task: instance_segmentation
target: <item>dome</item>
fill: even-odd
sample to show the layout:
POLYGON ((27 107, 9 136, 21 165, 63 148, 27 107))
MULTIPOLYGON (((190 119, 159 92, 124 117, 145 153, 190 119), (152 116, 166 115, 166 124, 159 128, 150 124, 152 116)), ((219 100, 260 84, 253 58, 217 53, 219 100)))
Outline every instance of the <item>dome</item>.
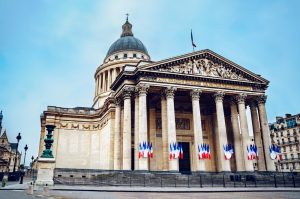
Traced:
POLYGON ((106 57, 115 53, 115 52, 122 51, 130 50, 139 51, 143 53, 148 55, 148 52, 146 48, 142 42, 138 39, 133 36, 125 36, 120 38, 111 45, 107 53, 106 57))
POLYGON ((138 51, 150 57, 146 48, 142 42, 139 39, 135 38, 132 32, 132 25, 128 22, 128 18, 127 17, 125 24, 123 24, 122 28, 123 30, 120 38, 111 45, 107 53, 106 57, 108 57, 113 54, 117 52, 124 51, 132 50, 133 51, 138 51))

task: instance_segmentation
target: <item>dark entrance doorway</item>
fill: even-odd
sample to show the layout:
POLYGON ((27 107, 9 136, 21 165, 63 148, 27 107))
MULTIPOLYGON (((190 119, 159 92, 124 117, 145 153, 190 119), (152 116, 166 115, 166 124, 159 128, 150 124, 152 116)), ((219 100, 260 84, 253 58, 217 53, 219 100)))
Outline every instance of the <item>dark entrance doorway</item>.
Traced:
POLYGON ((131 170, 133 171, 135 169, 134 166, 134 160, 135 162, 134 158, 135 160, 134 155, 134 148, 131 148, 131 170))
POLYGON ((183 159, 179 159, 179 172, 185 174, 189 174, 191 173, 190 160, 190 147, 188 142, 180 142, 181 145, 182 143, 183 155, 183 159))

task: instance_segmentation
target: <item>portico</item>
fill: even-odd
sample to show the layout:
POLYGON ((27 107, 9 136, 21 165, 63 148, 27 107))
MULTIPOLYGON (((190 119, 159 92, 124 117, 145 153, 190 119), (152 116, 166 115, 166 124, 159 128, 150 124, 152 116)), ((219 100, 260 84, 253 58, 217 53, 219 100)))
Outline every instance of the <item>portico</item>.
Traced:
MULTIPOLYGON (((251 144, 257 143, 260 149, 262 140, 258 140, 265 133, 256 122, 263 120, 259 117, 265 117, 262 110, 261 116, 253 116, 254 112, 258 110, 258 105, 257 101, 262 98, 262 94, 255 93, 244 91, 234 91, 226 89, 223 90, 192 86, 188 87, 184 87, 174 84, 173 85, 161 83, 158 87, 157 82, 151 82, 140 82, 136 85, 127 85, 116 92, 116 100, 120 100, 122 96, 130 90, 131 94, 131 105, 123 103, 122 109, 124 113, 123 129, 125 130, 121 135, 128 136, 128 124, 127 119, 134 116, 135 121, 134 125, 131 129, 131 140, 134 140, 130 146, 134 148, 135 153, 134 158, 135 170, 152 171, 180 171, 178 159, 169 159, 170 150, 169 145, 175 142, 185 142, 189 144, 190 154, 189 160, 191 166, 190 170, 195 172, 216 171, 220 172, 233 171, 254 171, 254 162, 258 165, 258 170, 265 171, 262 161, 258 163, 248 159, 247 147, 251 144), (149 141, 154 145, 154 159, 146 158, 138 158, 138 142, 149 141), (198 160, 198 144, 207 143, 211 148, 211 152, 212 160, 198 160), (250 139, 248 128, 246 110, 247 104, 251 104, 252 118, 252 123, 256 125, 255 130, 255 142, 250 139), (227 144, 235 145, 234 160, 231 161, 224 158, 224 152, 223 147, 227 144), (150 126, 155 120, 155 125, 150 126), (229 119, 230 125, 226 125, 229 119)), ((128 147, 128 139, 119 139, 115 136, 115 141, 116 146, 122 145, 128 147)), ((260 151, 260 155, 262 159, 266 158, 271 160, 266 152, 260 151)), ((123 157, 123 165, 130 165, 131 159, 123 157)), ((119 116, 115 121, 116 125, 121 123, 119 116)), ((125 170, 132 167, 128 166, 120 169, 125 170)), ((125 150, 129 152, 130 148, 124 149, 125 150)), ((115 156, 114 159, 120 159, 115 156)))

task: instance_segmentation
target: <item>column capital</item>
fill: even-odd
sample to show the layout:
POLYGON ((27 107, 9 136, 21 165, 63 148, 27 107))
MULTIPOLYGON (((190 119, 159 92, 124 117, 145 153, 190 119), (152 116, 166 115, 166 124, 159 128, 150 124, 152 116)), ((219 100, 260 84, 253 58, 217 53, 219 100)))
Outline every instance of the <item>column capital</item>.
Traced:
POLYGON ((235 96, 236 101, 239 103, 245 103, 246 97, 247 99, 247 94, 243 93, 238 94, 240 95, 235 96))
POLYGON ((258 104, 265 104, 266 100, 267 100, 267 96, 265 95, 260 95, 256 97, 256 100, 258 104))
POLYGON ((125 86, 122 91, 123 98, 126 99, 130 98, 133 91, 134 91, 134 87, 126 86, 125 86))
POLYGON ((251 108, 256 108, 257 106, 257 102, 254 100, 250 100, 249 103, 250 108, 253 109, 251 108))
POLYGON ((116 98, 115 100, 115 104, 118 106, 119 105, 121 105, 121 99, 120 98, 116 98))
POLYGON ((219 91, 214 94, 215 101, 223 101, 223 99, 225 95, 226 94, 222 91, 219 91))
POLYGON ((140 84, 136 86, 135 89, 135 93, 138 93, 140 95, 145 94, 145 96, 148 92, 150 86, 147 84, 140 84))
POLYGON ((200 89, 192 89, 194 90, 190 91, 190 95, 193 101, 194 100, 199 100, 200 96, 202 92, 202 90, 200 89))
POLYGON ((175 94, 175 93, 177 89, 176 87, 167 87, 164 91, 165 94, 167 98, 174 98, 175 94))

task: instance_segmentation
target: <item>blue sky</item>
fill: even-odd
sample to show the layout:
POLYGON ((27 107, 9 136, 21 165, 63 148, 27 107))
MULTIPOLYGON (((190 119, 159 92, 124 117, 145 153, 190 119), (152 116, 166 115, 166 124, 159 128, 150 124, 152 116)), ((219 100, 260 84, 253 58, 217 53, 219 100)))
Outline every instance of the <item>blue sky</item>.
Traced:
POLYGON ((53 0, 28 1, 0 0, 0 108, 4 114, 4 126, 7 130, 9 138, 13 141, 18 132, 22 133, 21 148, 27 143, 29 147, 27 163, 32 155, 36 156, 40 134, 40 114, 49 105, 66 107, 85 106, 91 106, 94 92, 94 81, 93 76, 96 69, 102 62, 109 47, 119 36, 125 19, 125 13, 130 13, 130 21, 133 25, 133 32, 146 46, 153 60, 158 60, 186 53, 191 52, 190 29, 193 29, 194 38, 198 50, 208 48, 225 57, 270 80, 267 107, 269 121, 274 121, 275 116, 287 113, 295 114, 300 112, 299 101, 299 65, 300 61, 299 50, 300 42, 299 37, 300 27, 299 18, 300 1, 295 0, 285 1, 281 0, 265 1, 238 1, 230 0, 226 1, 200 0, 191 1, 157 0, 147 1, 137 0, 85 1, 67 0, 63 1, 53 0))

